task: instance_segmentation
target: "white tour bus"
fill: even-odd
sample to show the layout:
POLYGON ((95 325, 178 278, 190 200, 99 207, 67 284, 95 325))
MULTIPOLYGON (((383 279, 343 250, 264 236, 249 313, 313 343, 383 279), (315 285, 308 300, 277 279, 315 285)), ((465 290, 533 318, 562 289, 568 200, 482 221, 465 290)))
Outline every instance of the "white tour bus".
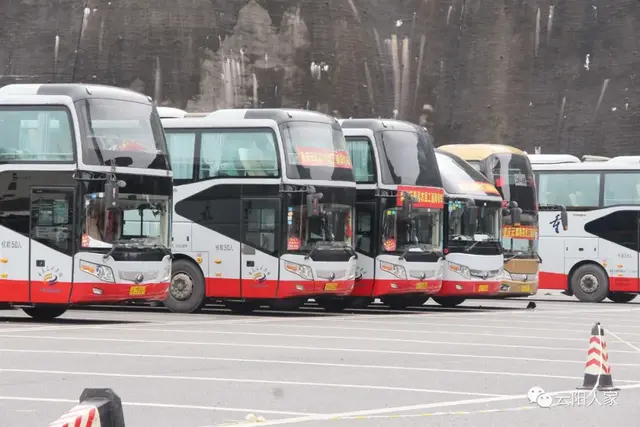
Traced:
MULTIPOLYGON (((468 298, 480 298, 499 295, 503 276, 504 257, 502 243, 502 198, 496 188, 482 174, 456 155, 437 149, 436 156, 445 193, 444 250, 445 265, 441 291, 432 299, 441 305, 452 307, 460 304, 468 298)), ((519 223, 520 220, 516 211, 512 211, 512 223, 519 223)))
POLYGON ((233 312, 249 312, 263 305, 279 309, 295 309, 308 299, 326 295, 344 296, 352 292, 356 271, 356 256, 352 239, 356 188, 351 163, 340 126, 334 118, 320 113, 302 110, 269 109, 217 110, 206 118, 168 118, 163 120, 175 185, 172 247, 174 256, 170 294, 164 305, 174 312, 193 312, 202 307, 207 299, 220 300, 233 312))
POLYGON ((575 295, 580 301, 599 302, 607 298, 615 302, 628 302, 635 298, 639 291, 640 197, 640 163, 637 158, 625 157, 603 161, 556 164, 533 164, 540 204, 553 204, 566 206, 572 227, 565 231, 560 224, 560 212, 540 211, 539 228, 540 237, 539 250, 542 260, 540 275, 540 288, 564 290, 567 295, 575 295))

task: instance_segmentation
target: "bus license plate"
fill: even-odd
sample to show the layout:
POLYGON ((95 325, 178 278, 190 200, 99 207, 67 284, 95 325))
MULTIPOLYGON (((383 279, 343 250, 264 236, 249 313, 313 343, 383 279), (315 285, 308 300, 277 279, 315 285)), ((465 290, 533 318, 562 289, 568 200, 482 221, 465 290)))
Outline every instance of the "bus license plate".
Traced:
POLYGON ((427 289, 428 287, 428 283, 426 282, 418 282, 416 285, 416 289, 421 289, 419 290, 427 289))
POLYGON ((133 296, 144 295, 146 294, 146 286, 131 286, 130 288, 129 295, 133 296))
POLYGON ((327 283, 324 288, 325 291, 333 291, 337 290, 338 286, 338 283, 332 282, 328 283, 327 283))
POLYGON ((477 291, 480 292, 488 292, 489 288, 488 290, 489 286, 487 285, 477 285, 477 291))
POLYGON ((521 292, 531 292, 531 290, 530 285, 521 285, 521 292))

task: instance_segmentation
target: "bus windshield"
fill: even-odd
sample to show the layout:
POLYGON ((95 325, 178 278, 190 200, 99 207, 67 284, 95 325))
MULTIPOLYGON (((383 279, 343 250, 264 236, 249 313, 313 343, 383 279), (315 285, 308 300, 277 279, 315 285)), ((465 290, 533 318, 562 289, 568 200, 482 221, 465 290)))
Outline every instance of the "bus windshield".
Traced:
POLYGON ((82 238, 82 248, 111 248, 114 243, 126 245, 131 243, 132 247, 144 246, 167 248, 169 243, 168 229, 169 213, 169 198, 165 196, 157 196, 120 194, 117 208, 107 211, 105 209, 105 201, 103 193, 93 193, 85 196, 84 213, 85 221, 82 238))
POLYGON ((475 232, 471 231, 470 227, 472 211, 466 208, 465 201, 457 200, 451 200, 449 203, 449 241, 475 241, 479 242, 486 241, 498 242, 502 239, 499 234, 501 227, 502 208, 498 206, 494 207, 490 206, 482 206, 482 202, 478 202, 476 209, 476 227, 475 232))
POLYGON ((99 165, 157 169, 169 169, 166 144, 160 120, 152 105, 122 100, 90 98, 81 100, 76 102, 81 131, 83 154, 83 163, 91 165, 99 165))
POLYGON ((328 246, 344 247, 352 245, 352 208, 348 205, 333 203, 318 203, 319 215, 308 216, 306 204, 295 206, 289 206, 287 215, 287 251, 310 251, 319 243, 328 246))
POLYGON ((489 166, 495 187, 497 188, 504 200, 517 202, 519 207, 525 212, 536 212, 536 206, 535 182, 531 165, 525 156, 514 154, 495 154, 489 160, 489 166))
POLYGON ((431 140, 425 134, 415 132, 391 130, 381 131, 381 162, 382 182, 386 184, 409 185, 442 187, 440 174, 431 140))
POLYGON ((394 252, 398 251, 402 252, 413 247, 419 246, 428 251, 438 251, 442 250, 441 226, 442 216, 442 210, 429 208, 412 208, 412 219, 406 215, 402 215, 398 208, 393 208, 384 210, 382 221, 382 239, 381 243, 383 252, 394 252))
POLYGON ((285 152, 287 176, 292 179, 332 180, 354 181, 352 167, 343 133, 337 124, 314 122, 291 121, 281 125, 281 129, 285 152))

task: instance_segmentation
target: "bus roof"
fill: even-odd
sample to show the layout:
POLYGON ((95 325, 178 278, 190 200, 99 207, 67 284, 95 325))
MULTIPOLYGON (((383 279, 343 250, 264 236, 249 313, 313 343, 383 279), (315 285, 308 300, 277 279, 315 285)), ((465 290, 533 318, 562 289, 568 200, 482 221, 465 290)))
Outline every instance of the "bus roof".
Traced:
POLYGON ((53 96, 51 95, 66 96, 71 98, 73 102, 84 99, 95 98, 111 99, 135 102, 146 104, 151 104, 153 99, 138 92, 128 89, 110 86, 94 84, 68 83, 62 83, 40 84, 28 83, 30 84, 12 84, 4 86, 0 88, 0 98, 5 96, 34 95, 53 96))
POLYGON ((164 129, 181 129, 185 128, 196 129, 221 129, 264 128, 268 127, 272 129, 278 127, 274 120, 268 119, 258 119, 244 120, 240 119, 232 120, 223 120, 210 118, 196 118, 162 119, 161 121, 164 129))
POLYGON ((640 170, 640 161, 634 162, 616 161, 617 157, 608 161, 600 162, 581 162, 577 163, 533 164, 532 166, 534 171, 575 171, 624 170, 635 171, 640 170))
POLYGON ((438 149, 452 153, 468 161, 478 161, 483 160, 493 154, 513 154, 525 156, 525 152, 517 148, 511 146, 495 144, 451 144, 447 145, 439 146, 438 149))
POLYGON ((529 160, 532 165, 541 164, 560 164, 575 163, 579 163, 582 161, 577 157, 572 155, 564 154, 528 154, 529 160))
POLYGON ((271 108, 257 109, 219 109, 207 115, 206 118, 210 118, 230 120, 251 119, 268 119, 276 121, 277 124, 280 124, 292 121, 303 121, 333 124, 337 124, 337 120, 333 117, 320 112, 300 109, 285 109, 271 108))
POLYGON ((338 120, 339 124, 344 128, 361 129, 368 129, 374 132, 389 130, 393 130, 413 132, 419 131, 428 132, 423 128, 421 127, 409 122, 391 119, 377 119, 366 118, 362 119, 344 119, 338 120))

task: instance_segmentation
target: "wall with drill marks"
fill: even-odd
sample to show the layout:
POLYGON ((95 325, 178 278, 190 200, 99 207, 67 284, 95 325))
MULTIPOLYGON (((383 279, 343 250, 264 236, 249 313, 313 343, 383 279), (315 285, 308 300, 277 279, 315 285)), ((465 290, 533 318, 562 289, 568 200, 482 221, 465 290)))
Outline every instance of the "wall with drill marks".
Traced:
POLYGON ((507 143, 531 151, 539 145, 543 152, 565 151, 574 154, 640 154, 640 145, 635 143, 640 130, 636 80, 640 11, 635 0, 604 1, 598 0, 159 0, 26 0, 8 2, 0 11, 0 85, 14 82, 85 81, 129 87, 153 96, 161 104, 202 112, 224 107, 293 107, 314 109, 345 117, 379 116, 405 119, 428 126, 439 144, 485 142, 507 143))

